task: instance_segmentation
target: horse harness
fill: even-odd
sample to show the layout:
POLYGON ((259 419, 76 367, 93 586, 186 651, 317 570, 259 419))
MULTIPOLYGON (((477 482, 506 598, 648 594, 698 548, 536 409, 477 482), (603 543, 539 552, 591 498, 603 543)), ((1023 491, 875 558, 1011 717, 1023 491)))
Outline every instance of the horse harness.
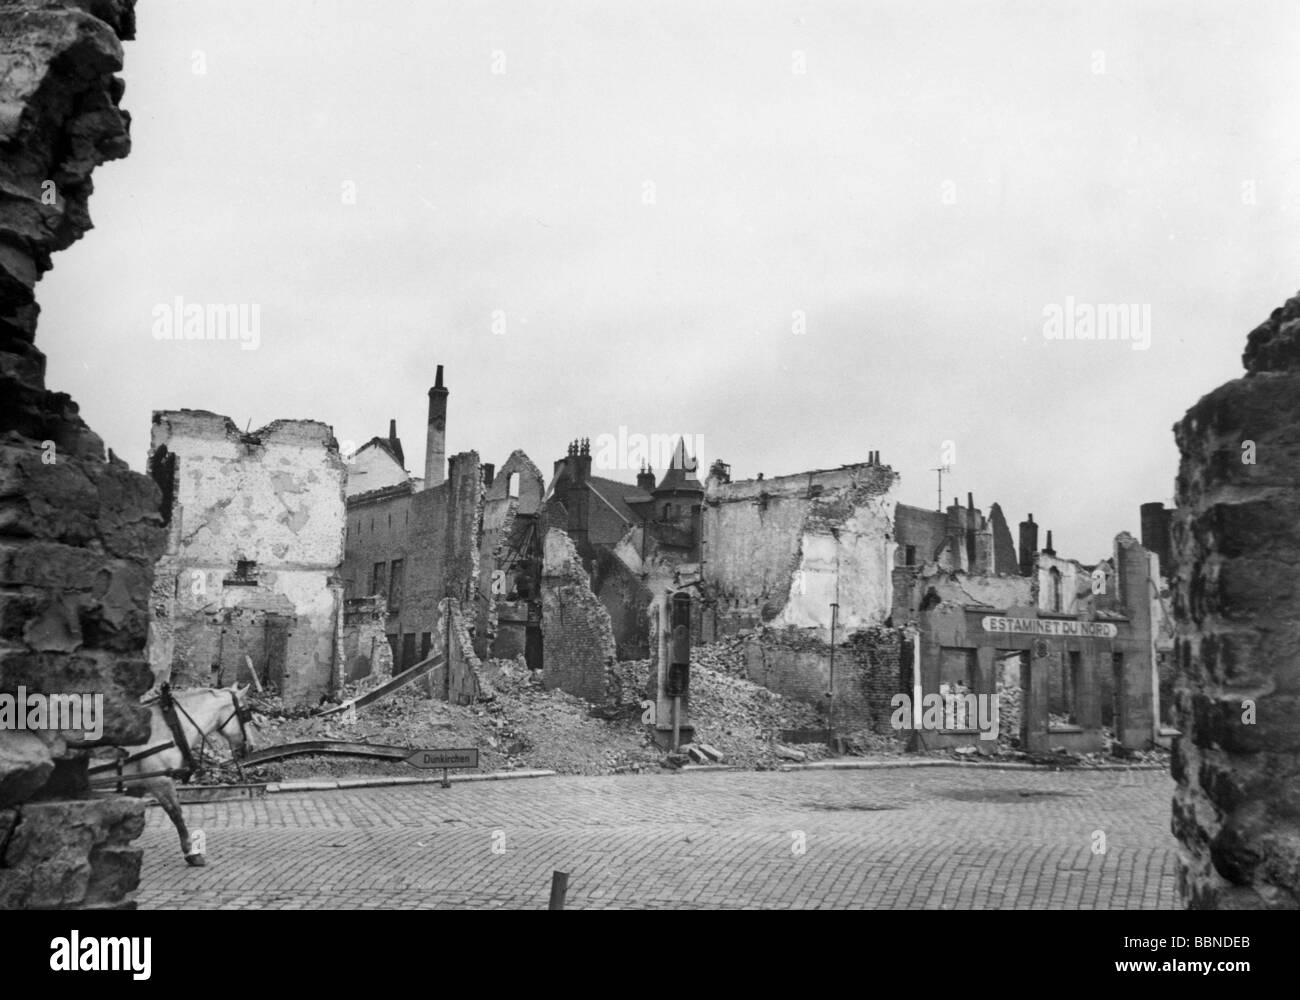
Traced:
MULTIPOLYGON (((169 683, 164 682, 159 689, 157 701, 164 719, 173 738, 170 742, 162 743, 128 755, 121 753, 112 761, 89 768, 88 775, 111 770, 116 772, 115 791, 120 794, 124 792, 124 782, 155 777, 178 777, 186 784, 198 768, 193 751, 181 725, 178 712, 186 718, 199 734, 201 751, 207 751, 207 736, 181 704, 174 698, 169 683), (174 747, 180 751, 183 761, 183 767, 159 770, 138 775, 124 776, 122 771, 125 766, 169 750, 174 747)), ((233 712, 215 728, 220 733, 232 719, 238 719, 242 736, 239 758, 247 755, 248 739, 246 725, 252 715, 252 709, 239 703, 237 694, 231 690, 233 712)))

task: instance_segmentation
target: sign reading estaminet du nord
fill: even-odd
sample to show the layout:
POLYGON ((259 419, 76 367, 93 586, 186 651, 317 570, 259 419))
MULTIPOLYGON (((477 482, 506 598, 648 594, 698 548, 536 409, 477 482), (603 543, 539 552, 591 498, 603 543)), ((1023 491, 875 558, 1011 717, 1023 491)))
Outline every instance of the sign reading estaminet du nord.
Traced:
POLYGON ((985 616, 982 620, 982 628, 988 632, 1068 637, 1117 638, 1118 630, 1114 624, 1105 622, 1052 619, 1022 618, 995 616, 985 616))
POLYGON ((479 752, 477 748, 434 748, 417 750, 404 760, 407 764, 420 768, 437 768, 446 769, 479 768, 479 752))

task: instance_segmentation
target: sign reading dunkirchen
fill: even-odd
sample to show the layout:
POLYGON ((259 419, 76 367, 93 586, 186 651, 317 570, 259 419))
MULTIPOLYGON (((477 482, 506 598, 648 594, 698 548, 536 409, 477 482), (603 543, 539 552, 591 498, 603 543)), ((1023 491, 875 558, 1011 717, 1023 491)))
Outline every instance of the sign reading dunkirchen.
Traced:
POLYGON ((437 748, 416 750, 405 762, 418 768, 475 768, 479 766, 478 752, 477 748, 461 749, 450 749, 437 748))
POLYGON ((982 619, 982 626, 985 631, 994 632, 1070 637, 1115 638, 1118 634, 1118 629, 1113 623, 1056 619, 1012 618, 997 616, 987 616, 982 619))

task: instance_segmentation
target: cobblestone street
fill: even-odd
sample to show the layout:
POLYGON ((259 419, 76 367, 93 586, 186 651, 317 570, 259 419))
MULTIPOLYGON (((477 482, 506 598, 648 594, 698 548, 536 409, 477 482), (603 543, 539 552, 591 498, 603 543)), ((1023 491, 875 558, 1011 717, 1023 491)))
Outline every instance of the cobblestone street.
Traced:
POLYGON ((142 908, 546 908, 552 870, 570 872, 567 908, 871 908, 1168 909, 1176 907, 1174 842, 1168 829, 1172 782, 1164 772, 1051 772, 940 768, 837 771, 688 773, 617 777, 565 777, 458 783, 448 790, 432 784, 279 794, 257 800, 186 806, 190 828, 205 831, 209 866, 198 870, 184 864, 173 828, 160 809, 149 809, 141 887, 134 895, 142 908))

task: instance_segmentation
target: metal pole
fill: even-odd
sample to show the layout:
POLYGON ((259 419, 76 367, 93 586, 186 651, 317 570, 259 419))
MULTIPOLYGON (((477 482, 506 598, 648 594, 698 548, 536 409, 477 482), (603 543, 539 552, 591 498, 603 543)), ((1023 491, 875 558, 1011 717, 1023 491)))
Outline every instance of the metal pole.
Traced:
POLYGON ((568 873, 553 870, 553 875, 548 910, 564 910, 568 884, 568 873))
POLYGON ((678 751, 680 747, 680 695, 675 695, 673 699, 673 748, 674 752, 678 751))
POLYGON ((838 607, 838 603, 832 603, 830 606, 832 613, 830 636, 830 685, 828 711, 828 746, 833 749, 835 745, 834 726, 835 688, 834 655, 838 607))

